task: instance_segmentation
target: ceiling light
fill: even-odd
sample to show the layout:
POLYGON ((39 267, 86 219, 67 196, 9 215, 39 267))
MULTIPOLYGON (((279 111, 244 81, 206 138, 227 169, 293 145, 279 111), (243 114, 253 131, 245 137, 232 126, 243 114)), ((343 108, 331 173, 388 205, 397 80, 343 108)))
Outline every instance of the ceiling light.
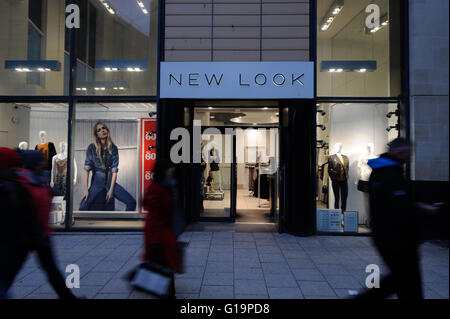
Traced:
POLYGON ((138 0, 137 1, 137 3, 140 8, 145 15, 149 14, 148 13, 148 11, 145 6, 143 2, 144 1, 138 0))
POLYGON ((104 69, 106 70, 104 71, 111 72, 112 70, 112 69, 108 67, 104 69))
POLYGON ((367 71, 367 69, 363 68, 359 70, 359 72, 363 72, 362 73, 367 71))
POLYGON ((336 69, 332 68, 333 69, 329 69, 329 72, 336 72, 336 69))
POLYGON ((344 4, 344 0, 335 0, 328 10, 326 14, 324 16, 321 23, 320 24, 321 28, 320 26, 321 31, 326 31, 330 27, 331 23, 335 20, 336 16, 340 13, 342 9, 344 4))
POLYGON ((135 73, 136 72, 140 72, 142 70, 139 68, 134 68, 135 73))
POLYGON ((115 10, 104 0, 99 0, 104 6, 109 13, 113 15, 115 14, 115 10))
POLYGON ((126 69, 130 72, 134 72, 134 68, 129 67, 126 69))
POLYGON ((337 72, 342 72, 343 70, 344 69, 340 68, 335 71, 337 72))

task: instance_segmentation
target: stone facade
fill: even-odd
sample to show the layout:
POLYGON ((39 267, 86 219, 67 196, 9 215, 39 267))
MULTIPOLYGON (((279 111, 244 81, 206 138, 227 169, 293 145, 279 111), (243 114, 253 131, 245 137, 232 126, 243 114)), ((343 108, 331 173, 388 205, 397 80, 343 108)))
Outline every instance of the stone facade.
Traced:
POLYGON ((449 181, 449 175, 449 32, 449 2, 445 0, 409 0, 410 38, 410 110, 411 136, 415 146, 414 151, 411 170, 412 179, 418 181, 449 181))

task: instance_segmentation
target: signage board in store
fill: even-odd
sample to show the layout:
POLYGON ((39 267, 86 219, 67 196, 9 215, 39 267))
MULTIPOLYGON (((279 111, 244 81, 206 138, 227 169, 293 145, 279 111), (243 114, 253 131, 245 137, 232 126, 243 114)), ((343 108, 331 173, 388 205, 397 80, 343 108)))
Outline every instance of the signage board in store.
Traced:
POLYGON ((261 99, 273 98, 278 99, 288 98, 297 99, 310 99, 314 97, 314 62, 161 62, 160 75, 160 98, 167 98, 236 99, 242 98, 261 99))
MULTIPOLYGON (((153 179, 153 171, 156 160, 156 118, 141 118, 140 122, 141 126, 141 170, 140 178, 141 180, 140 185, 141 203, 144 196, 146 190, 151 183, 153 179)), ((140 214, 147 213, 143 207, 141 207, 140 214)))
POLYGON ((316 217, 316 225, 317 231, 322 232, 341 232, 341 216, 342 214, 340 210, 330 209, 323 209, 321 210, 317 210, 316 217))

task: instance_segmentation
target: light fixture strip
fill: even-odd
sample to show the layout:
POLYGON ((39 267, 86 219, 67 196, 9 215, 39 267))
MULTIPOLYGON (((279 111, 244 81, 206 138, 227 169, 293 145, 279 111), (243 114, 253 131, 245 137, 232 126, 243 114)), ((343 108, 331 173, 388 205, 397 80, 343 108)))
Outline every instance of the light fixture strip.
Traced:
POLYGON ((139 0, 137 0, 137 3, 140 8, 145 15, 147 15, 149 13, 144 4, 143 1, 139 0))
POLYGON ((109 5, 107 1, 103 0, 99 0, 104 6, 109 13, 113 15, 115 14, 115 10, 109 5))
POLYGON ((324 31, 328 30, 332 23, 335 19, 337 15, 341 12, 344 5, 344 1, 342 0, 335 0, 327 12, 321 23, 320 31, 324 31))

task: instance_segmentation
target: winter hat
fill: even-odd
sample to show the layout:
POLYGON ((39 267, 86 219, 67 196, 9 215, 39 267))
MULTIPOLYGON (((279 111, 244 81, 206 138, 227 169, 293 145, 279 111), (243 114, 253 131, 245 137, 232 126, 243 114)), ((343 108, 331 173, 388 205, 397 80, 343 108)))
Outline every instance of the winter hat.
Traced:
POLYGON ((0 169, 2 169, 16 166, 20 165, 21 162, 21 158, 19 154, 15 151, 9 148, 4 147, 0 147, 0 169))
POLYGON ((30 169, 34 168, 36 165, 44 159, 44 155, 42 152, 35 150, 24 150, 26 151, 21 151, 20 154, 24 163, 25 168, 30 169))

